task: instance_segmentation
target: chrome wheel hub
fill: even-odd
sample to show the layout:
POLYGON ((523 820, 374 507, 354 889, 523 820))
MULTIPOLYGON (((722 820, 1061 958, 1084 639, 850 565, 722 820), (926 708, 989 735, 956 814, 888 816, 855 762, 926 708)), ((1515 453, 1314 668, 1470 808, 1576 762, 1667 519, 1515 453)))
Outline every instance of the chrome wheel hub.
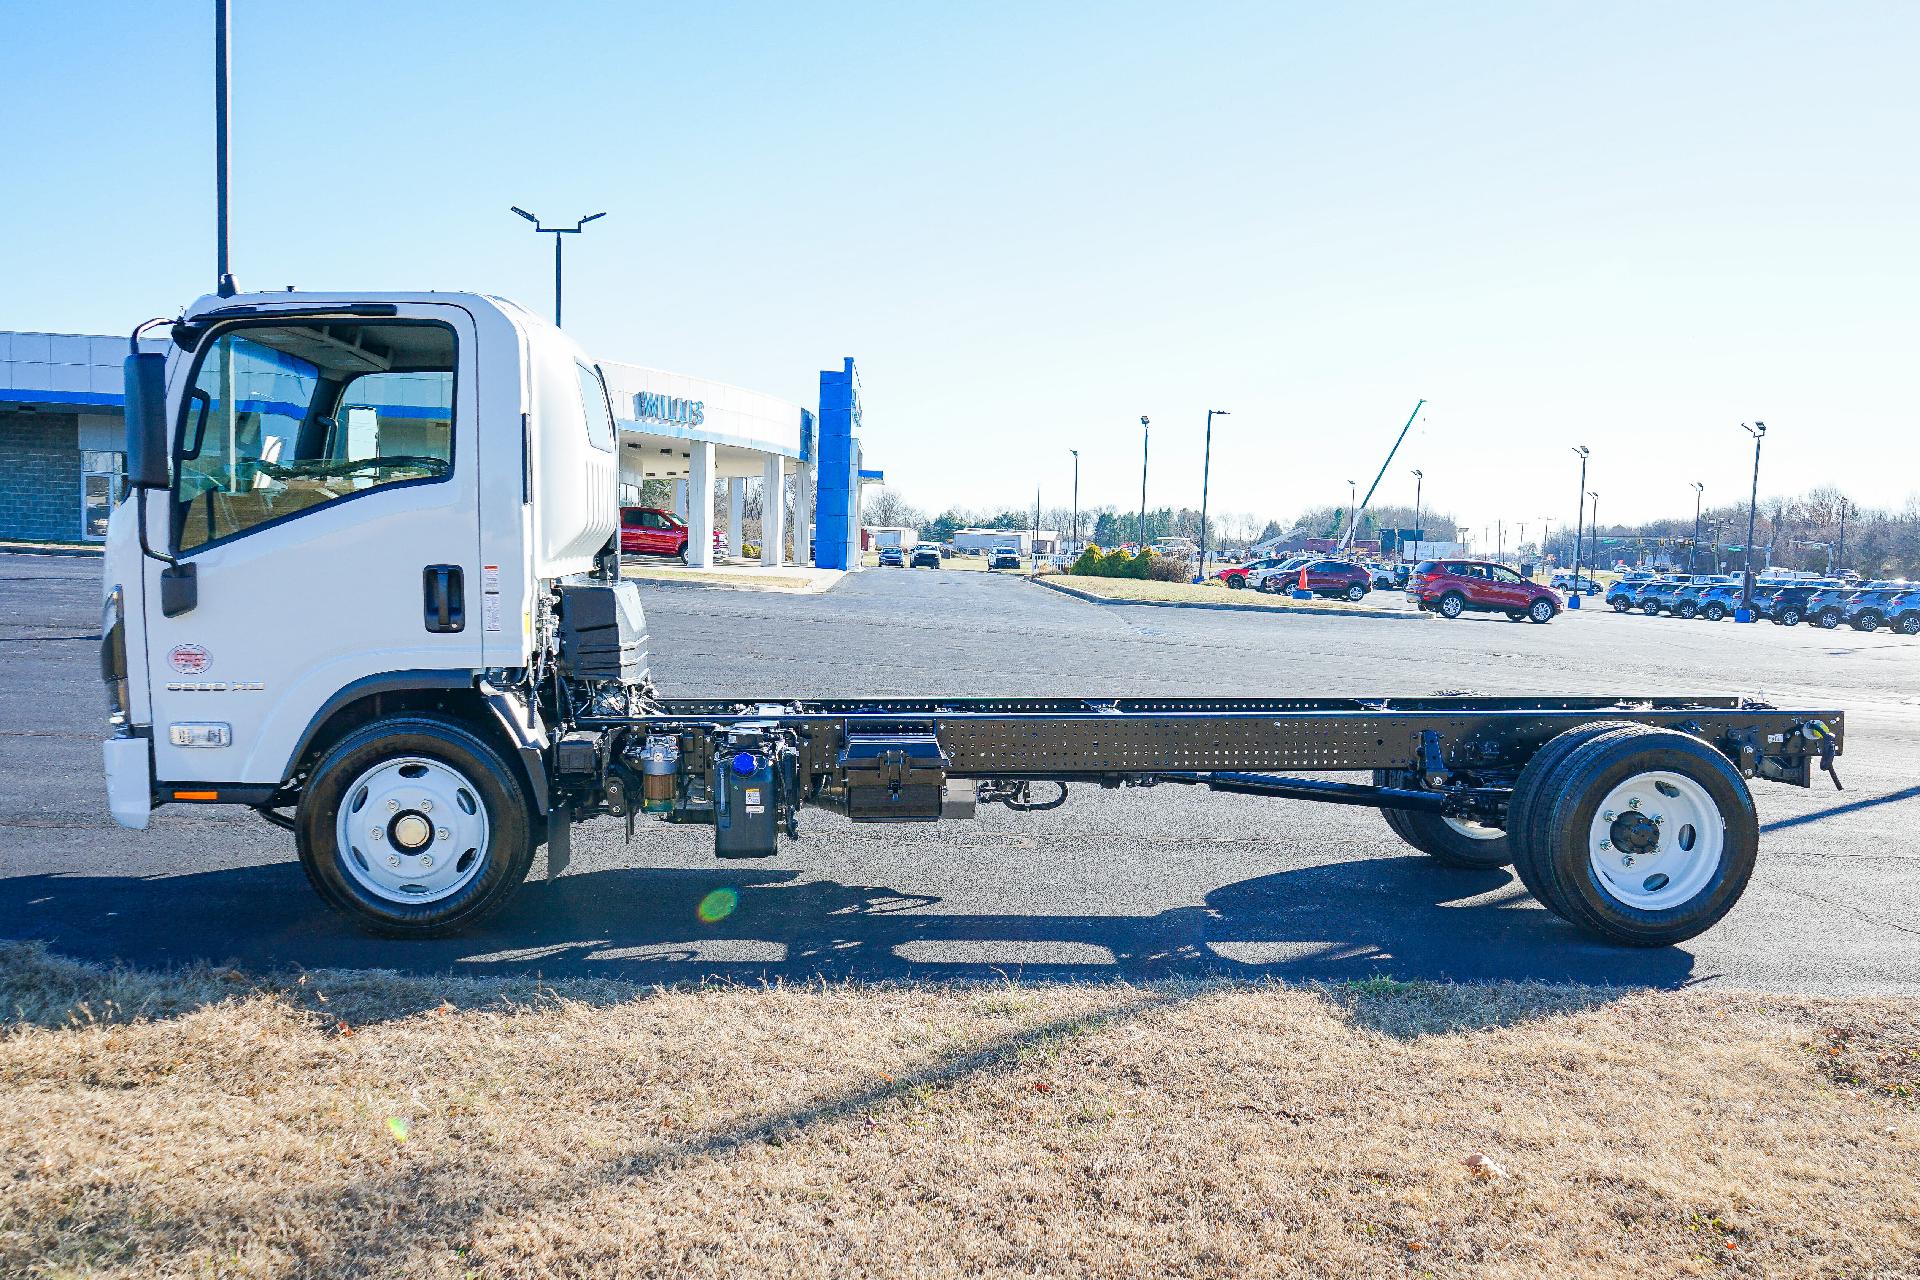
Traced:
POLYGON ((363 888, 387 902, 424 903, 446 898, 468 884, 483 867, 491 829, 479 790, 462 772, 443 762, 423 757, 401 757, 378 764, 359 776, 345 791, 336 821, 336 838, 344 870, 363 888))

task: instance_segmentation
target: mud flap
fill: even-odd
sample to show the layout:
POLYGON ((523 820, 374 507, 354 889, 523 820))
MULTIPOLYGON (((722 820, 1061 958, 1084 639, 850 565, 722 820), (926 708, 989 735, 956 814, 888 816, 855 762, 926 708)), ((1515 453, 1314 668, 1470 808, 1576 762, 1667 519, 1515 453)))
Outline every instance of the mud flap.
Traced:
POLYGON ((570 864, 572 815, 570 806, 558 806, 547 815, 548 832, 547 847, 547 880, 551 882, 559 877, 570 864))

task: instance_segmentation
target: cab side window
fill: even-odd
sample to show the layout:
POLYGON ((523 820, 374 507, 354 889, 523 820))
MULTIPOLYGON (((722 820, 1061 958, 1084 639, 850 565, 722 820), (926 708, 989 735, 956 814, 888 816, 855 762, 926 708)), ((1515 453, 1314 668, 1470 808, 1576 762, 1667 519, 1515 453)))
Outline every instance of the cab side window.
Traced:
POLYGON ((278 322, 230 329, 202 347, 179 427, 172 497, 174 543, 182 551, 195 550, 366 492, 400 484, 434 482, 451 474, 455 340, 451 328, 433 322, 336 322, 308 324, 278 322))

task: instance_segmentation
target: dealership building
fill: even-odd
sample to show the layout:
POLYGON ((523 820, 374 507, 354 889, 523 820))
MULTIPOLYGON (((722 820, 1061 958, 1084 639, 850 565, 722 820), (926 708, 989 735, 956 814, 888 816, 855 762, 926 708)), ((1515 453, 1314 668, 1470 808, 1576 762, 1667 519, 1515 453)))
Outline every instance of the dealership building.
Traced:
MULTIPOLYGON (((644 480, 671 481, 677 510, 689 525, 689 563, 711 564, 715 530, 726 530, 729 549, 741 549, 748 484, 759 484, 762 502, 761 564, 810 563, 827 568, 859 567, 859 518, 863 485, 883 481, 881 472, 865 468, 860 441, 861 411, 856 363, 849 356, 840 368, 819 373, 819 406, 811 408, 715 381, 614 361, 601 363, 619 433, 622 504, 637 505, 644 480)), ((85 544, 104 540, 108 513, 123 491, 125 469, 122 364, 128 349, 125 337, 0 331, 0 540, 85 544)))

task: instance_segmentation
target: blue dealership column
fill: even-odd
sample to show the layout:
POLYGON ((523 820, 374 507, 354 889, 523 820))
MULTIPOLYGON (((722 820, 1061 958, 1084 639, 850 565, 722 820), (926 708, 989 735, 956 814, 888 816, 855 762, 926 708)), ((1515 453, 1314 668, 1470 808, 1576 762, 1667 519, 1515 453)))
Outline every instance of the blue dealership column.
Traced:
POLYGON ((818 462, 815 551, 816 567, 845 570, 857 566, 859 508, 858 449, 855 442, 860 413, 854 358, 847 357, 841 370, 823 370, 820 379, 817 456, 818 462))

